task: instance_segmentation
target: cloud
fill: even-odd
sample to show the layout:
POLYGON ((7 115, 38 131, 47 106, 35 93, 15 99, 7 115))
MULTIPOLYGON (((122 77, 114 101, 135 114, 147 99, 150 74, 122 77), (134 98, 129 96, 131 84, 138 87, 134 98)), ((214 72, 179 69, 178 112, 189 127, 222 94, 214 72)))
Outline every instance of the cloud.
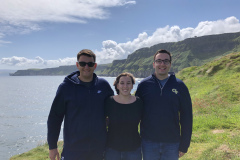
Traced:
POLYGON ((14 56, 12 57, 6 58, 2 58, 0 61, 0 65, 7 66, 8 66, 12 69, 19 69, 38 68, 49 68, 61 66, 68 65, 74 65, 76 61, 76 58, 70 58, 68 57, 63 59, 53 60, 45 60, 40 57, 39 56, 34 59, 30 59, 23 57, 18 57, 14 56))
POLYGON ((10 43, 12 42, 8 41, 1 40, 5 35, 2 33, 0 33, 0 47, 4 44, 10 43))
POLYGON ((6 22, 13 25, 22 25, 22 22, 32 22, 30 23, 47 21, 54 22, 64 22, 81 23, 85 23, 87 19, 101 19, 108 18, 109 14, 106 8, 126 5, 131 4, 136 4, 136 1, 118 0, 80 0, 82 1, 76 0, 59 0, 55 1, 43 0, 9 0, 1 2, 0 11, 1 9, 0 16, 0 22, 6 22))
POLYGON ((173 27, 168 26, 161 28, 157 28, 155 32, 150 36, 145 32, 139 34, 137 38, 131 41, 124 43, 118 43, 112 40, 107 40, 102 43, 102 47, 101 51, 96 50, 95 52, 97 55, 97 61, 100 63, 111 63, 115 59, 125 59, 131 53, 138 49, 145 47, 149 47, 159 43, 171 42, 175 42, 183 40, 187 38, 192 38, 190 37, 209 35, 226 33, 239 32, 240 30, 240 25, 239 21, 236 17, 232 16, 227 18, 223 20, 211 21, 204 21, 199 23, 195 29, 190 27, 181 29, 179 26, 171 26, 173 27))
MULTIPOLYGON (((175 42, 183 40, 187 38, 192 38, 190 37, 209 35, 226 33, 239 32, 240 30, 240 24, 237 18, 232 16, 227 18, 223 20, 211 21, 207 21, 201 22, 194 28, 189 27, 187 28, 182 28, 182 29, 178 26, 166 26, 162 28, 157 28, 150 36, 145 32, 139 34, 137 38, 133 39, 132 41, 128 41, 124 43, 118 43, 113 40, 106 40, 102 42, 102 47, 100 51, 96 50, 94 51, 97 56, 97 63, 102 64, 110 63, 116 59, 125 59, 128 55, 132 53, 136 50, 145 47, 149 47, 159 43, 171 42, 175 42)), ((4 58, 0 59, 0 64, 6 66, 16 66, 20 68, 42 68, 57 67, 61 65, 74 65, 76 61, 76 58, 67 58, 56 60, 45 60, 40 57, 36 57, 35 59, 29 59, 22 57, 11 57, 9 58, 4 58)))
POLYGON ((40 24, 43 22, 47 22, 82 23, 86 23, 90 19, 105 19, 109 17, 109 13, 107 8, 127 5, 132 4, 136 4, 136 1, 122 0, 61 0, 16 0, 2 0, 0 7, 0 34, 25 34, 34 31, 42 30, 40 24))

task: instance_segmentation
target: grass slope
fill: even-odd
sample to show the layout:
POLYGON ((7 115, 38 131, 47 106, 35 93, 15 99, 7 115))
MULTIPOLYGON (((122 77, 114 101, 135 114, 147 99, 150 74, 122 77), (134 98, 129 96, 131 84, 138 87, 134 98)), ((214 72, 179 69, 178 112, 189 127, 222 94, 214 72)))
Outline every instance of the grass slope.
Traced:
MULTIPOLYGON (((37 147, 25 153, 19 154, 21 155, 16 155, 10 158, 10 160, 49 160, 48 145, 49 144, 43 144, 45 145, 40 145, 37 147)), ((62 151, 63 143, 61 140, 59 143, 58 141, 58 147, 60 153, 62 151)))
POLYGON ((233 53, 199 67, 193 67, 187 68, 178 73, 177 77, 183 80, 189 88, 191 94, 193 105, 193 116, 194 114, 193 123, 193 133, 191 145, 188 153, 181 159, 186 160, 194 159, 219 160, 231 159, 240 160, 240 94, 240 53, 233 53))
MULTIPOLYGON (((240 93, 240 53, 233 53, 213 61, 202 66, 186 68, 177 74, 177 77, 185 82, 189 89, 191 94, 193 105, 193 132, 191 145, 187 154, 185 154, 182 160, 190 160, 194 159, 199 160, 225 160, 229 159, 236 160, 240 160, 240 93)), ((42 160, 48 159, 48 146, 47 145, 40 146, 28 152, 13 157, 9 160, 42 160)), ((60 145, 60 151, 62 148, 62 142, 60 145)))

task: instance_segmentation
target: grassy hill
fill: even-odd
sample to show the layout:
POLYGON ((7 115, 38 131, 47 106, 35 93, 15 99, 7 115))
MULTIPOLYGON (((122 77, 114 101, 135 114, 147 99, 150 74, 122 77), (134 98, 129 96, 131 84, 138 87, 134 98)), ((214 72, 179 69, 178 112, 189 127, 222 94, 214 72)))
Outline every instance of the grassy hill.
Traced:
MULTIPOLYGON (((148 76, 154 71, 152 66, 153 60, 153 56, 156 51, 160 49, 165 49, 171 52, 173 58, 171 71, 178 72, 185 68, 193 66, 199 66, 211 61, 224 55, 235 52, 240 52, 240 32, 235 33, 228 33, 216 35, 211 35, 199 37, 189 38, 178 42, 160 43, 153 46, 139 49, 128 55, 127 59, 119 60, 115 60, 109 64, 101 64, 96 68, 95 73, 100 76, 116 76, 123 72, 128 72, 133 73, 135 77, 143 78, 148 76)), ((42 75, 67 75, 78 69, 73 65, 71 66, 62 66, 55 68, 40 69, 38 70, 34 69, 24 70, 20 70, 10 75, 15 76, 42 75)))
MULTIPOLYGON (((61 66, 54 68, 37 69, 18 70, 16 72, 9 74, 12 76, 33 76, 40 75, 53 76, 64 75, 68 75, 73 72, 78 70, 76 66, 77 65, 70 65, 68 66, 61 66)), ((95 70, 95 72, 97 75, 109 65, 110 64, 100 64, 102 65, 98 65, 98 66, 95 70)), ((1 76, 1 71, 0 74, 1 76)))
POLYGON ((194 117, 193 133, 191 145, 189 149, 189 153, 184 156, 183 160, 192 159, 204 159, 215 160, 240 159, 240 93, 240 53, 233 53, 199 67, 192 67, 184 69, 177 74, 177 77, 183 80, 189 88, 193 104, 193 113, 194 117))
MULTIPOLYGON (((193 132, 191 144, 188 153, 180 160, 190 160, 194 159, 199 160, 226 160, 230 159, 235 160, 240 160, 240 93, 240 52, 228 54, 228 55, 201 66, 185 68, 177 74, 177 77, 183 80, 189 88, 193 104, 193 132)), ((26 153, 12 157, 11 160, 37 160, 48 159, 48 146, 45 144, 34 149, 26 153)), ((61 142, 60 146, 62 146, 61 142)))
POLYGON ((133 73, 135 77, 143 78, 148 76, 152 74, 154 70, 152 66, 153 60, 153 56, 157 50, 161 49, 165 49, 171 52, 173 58, 171 71, 178 72, 185 68, 193 66, 200 66, 215 59, 234 52, 240 52, 240 32, 236 33, 228 33, 216 35, 211 35, 199 37, 189 38, 178 42, 162 43, 152 46, 148 48, 142 48, 137 50, 128 56, 127 59, 121 60, 115 60, 105 69, 99 75, 106 76, 116 76, 121 73, 126 71, 133 73))

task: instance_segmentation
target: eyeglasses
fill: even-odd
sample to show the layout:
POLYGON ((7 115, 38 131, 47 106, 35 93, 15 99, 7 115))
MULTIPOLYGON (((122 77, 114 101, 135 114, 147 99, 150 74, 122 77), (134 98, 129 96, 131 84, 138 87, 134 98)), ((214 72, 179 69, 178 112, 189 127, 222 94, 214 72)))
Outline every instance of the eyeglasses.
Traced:
POLYGON ((171 63, 171 61, 167 59, 164 60, 158 59, 154 61, 156 62, 154 63, 161 64, 162 62, 166 65, 167 65, 171 63))
POLYGON ((78 62, 81 67, 85 67, 87 65, 90 67, 92 67, 96 64, 93 62, 78 62))

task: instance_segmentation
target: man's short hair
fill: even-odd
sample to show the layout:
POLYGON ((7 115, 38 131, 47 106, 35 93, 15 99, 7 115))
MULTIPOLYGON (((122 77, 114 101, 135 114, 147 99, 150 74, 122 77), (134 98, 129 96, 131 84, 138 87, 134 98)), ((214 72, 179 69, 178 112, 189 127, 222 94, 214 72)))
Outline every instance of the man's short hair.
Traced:
POLYGON ((169 51, 162 49, 158 50, 154 55, 154 59, 153 57, 154 63, 155 61, 156 55, 160 53, 165 53, 169 55, 170 57, 170 64, 172 60, 172 58, 171 53, 169 51))
POLYGON ((96 61, 96 56, 91 50, 87 49, 84 49, 80 51, 77 55, 77 62, 79 60, 80 56, 85 55, 83 56, 93 57, 95 63, 96 61))

